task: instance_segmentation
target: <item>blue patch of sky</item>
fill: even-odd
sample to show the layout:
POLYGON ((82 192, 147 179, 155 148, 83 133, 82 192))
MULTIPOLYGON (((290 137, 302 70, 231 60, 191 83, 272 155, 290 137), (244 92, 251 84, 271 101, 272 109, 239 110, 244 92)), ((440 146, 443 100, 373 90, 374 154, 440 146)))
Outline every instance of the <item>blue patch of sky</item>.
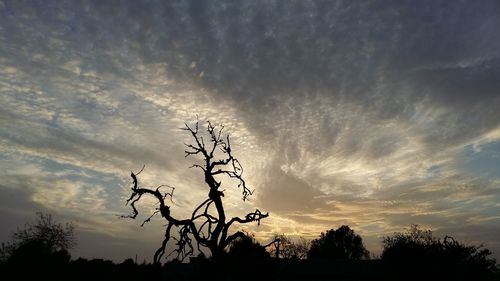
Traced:
POLYGON ((21 155, 15 153, 1 156, 0 160, 6 163, 13 162, 17 163, 20 167, 31 164, 37 165, 41 170, 42 175, 33 175, 35 178, 39 176, 66 180, 71 182, 82 183, 84 187, 94 187, 98 186, 103 187, 105 202, 106 207, 112 209, 121 208, 124 204, 122 191, 123 187, 127 185, 123 178, 128 175, 128 171, 124 170, 123 177, 110 173, 101 172, 94 170, 65 163, 61 163, 44 157, 21 155))
POLYGON ((469 171, 477 175, 484 176, 490 178, 500 178, 500 141, 497 141, 482 145, 478 149, 471 145, 467 146, 464 151, 465 160, 463 164, 463 168, 467 171, 469 171))
POLYGON ((426 177, 428 178, 432 178, 437 177, 441 175, 441 167, 438 165, 433 165, 427 169, 427 172, 426 177))
MULTIPOLYGON (((127 184, 122 179, 114 174, 99 172, 91 169, 79 167, 69 164, 61 163, 48 159, 43 159, 42 162, 44 167, 51 171, 57 172, 58 171, 65 171, 69 172, 67 175, 63 176, 64 179, 77 182, 83 182, 85 186, 99 186, 103 187, 105 199, 105 204, 107 208, 114 209, 121 207, 125 204, 122 197, 122 187, 127 184)), ((128 171, 124 171, 124 176, 126 175, 128 171)))

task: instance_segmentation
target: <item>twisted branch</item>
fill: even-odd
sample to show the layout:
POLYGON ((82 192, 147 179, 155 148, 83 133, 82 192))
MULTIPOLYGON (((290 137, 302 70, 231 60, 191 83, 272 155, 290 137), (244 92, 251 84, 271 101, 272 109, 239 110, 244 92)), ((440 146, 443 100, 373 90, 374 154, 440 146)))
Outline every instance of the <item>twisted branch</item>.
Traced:
POLYGON ((187 124, 182 129, 188 132, 192 137, 194 143, 186 144, 185 157, 202 154, 203 164, 194 164, 190 167, 199 168, 203 171, 205 181, 208 187, 208 198, 196 207, 193 211, 190 218, 181 220, 171 217, 170 208, 166 201, 168 196, 173 204, 174 187, 166 185, 161 185, 153 189, 138 186, 138 176, 144 169, 144 165, 138 173, 131 172, 132 184, 132 193, 126 201, 132 208, 132 213, 122 217, 134 219, 140 214, 135 204, 145 195, 154 197, 158 202, 158 206, 148 218, 143 221, 142 226, 158 214, 167 221, 164 237, 161 245, 154 254, 154 262, 158 263, 165 253, 167 245, 171 238, 176 241, 174 249, 167 257, 176 252, 177 258, 182 260, 186 257, 194 254, 194 242, 199 252, 200 246, 207 247, 215 257, 221 254, 228 245, 236 238, 246 236, 244 232, 239 231, 228 236, 229 228, 235 223, 245 224, 255 222, 260 226, 261 219, 268 217, 268 213, 263 213, 258 209, 242 217, 234 217, 227 221, 222 199, 224 192, 219 190, 222 182, 215 178, 219 176, 227 176, 238 180, 238 187, 242 189, 243 201, 255 192, 248 187, 243 177, 243 169, 239 161, 233 156, 230 143, 229 135, 224 136, 223 126, 217 126, 208 121, 206 133, 210 142, 206 143, 199 129, 199 121, 192 127, 187 124), (177 228, 178 235, 173 236, 171 232, 173 227, 177 228), (170 188, 169 192, 162 191, 163 188, 170 188), (221 154, 221 158, 216 155, 221 154))

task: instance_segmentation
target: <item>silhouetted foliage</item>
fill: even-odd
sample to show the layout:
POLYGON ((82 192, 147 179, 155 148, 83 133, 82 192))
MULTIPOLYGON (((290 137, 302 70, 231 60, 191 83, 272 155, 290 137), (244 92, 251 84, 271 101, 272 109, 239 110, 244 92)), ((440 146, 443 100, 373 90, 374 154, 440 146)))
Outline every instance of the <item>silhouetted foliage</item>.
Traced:
POLYGON ((61 269, 65 267, 71 259, 68 250, 75 245, 75 241, 72 224, 69 223, 64 225, 54 222, 50 214, 38 213, 39 218, 34 224, 28 223, 24 228, 17 231, 12 235, 12 240, 2 246, 2 252, 11 273, 21 278, 23 278, 35 273, 39 276, 47 277, 51 276, 54 277, 60 273, 61 269), (28 272, 26 268, 30 269, 28 272))
MULTIPOLYGON (((132 259, 127 259, 120 263, 99 259, 88 260, 81 258, 69 262, 69 256, 54 254, 45 244, 35 243, 24 243, 14 255, 26 256, 37 263, 27 264, 23 262, 17 268, 5 262, 0 262, 0 280, 92 280, 121 281, 132 280, 136 281, 147 280, 236 280, 240 281, 253 280, 420 280, 500 280, 494 259, 489 258, 490 252, 482 247, 465 245, 448 236, 443 239, 435 238, 430 231, 421 229, 415 225, 406 232, 384 238, 383 260, 326 259, 322 258, 309 260, 290 258, 271 259, 269 253, 249 234, 233 240, 224 255, 217 259, 206 258, 201 254, 191 259, 189 264, 175 259, 161 266, 157 264, 138 264, 132 259)), ((278 238, 292 240, 284 235, 277 235, 278 238)), ((328 237, 328 231, 321 236, 328 237)), ((64 253, 60 250, 55 252, 64 253)), ((17 258, 13 255, 12 260, 17 258)))
POLYGON ((121 263, 117 264, 109 260, 97 259, 88 260, 83 258, 76 259, 78 260, 70 262, 67 268, 67 277, 63 280, 103 280, 108 281, 121 280, 119 281, 130 280, 138 281, 145 280, 162 280, 162 269, 158 266, 150 264, 137 264, 131 259, 127 259, 121 263))
POLYGON ((68 223, 64 225, 54 222, 50 214, 38 213, 39 218, 34 224, 30 223, 27 223, 24 228, 17 231, 12 235, 12 240, 5 247, 7 251, 17 248, 26 243, 40 243, 45 245, 49 250, 54 252, 57 251, 70 249, 75 246, 76 242, 74 235, 74 228, 72 224, 68 223))
POLYGON ((260 261, 265 260, 270 258, 269 254, 262 245, 256 241, 251 235, 246 235, 232 241, 229 247, 228 256, 232 261, 260 261))
POLYGON ((310 241, 304 238, 300 237, 297 241, 293 241, 292 239, 287 236, 283 234, 280 235, 276 234, 271 242, 265 246, 273 257, 283 259, 303 259, 307 258, 307 254, 310 248, 310 241))
POLYGON ((138 176, 142 170, 137 173, 131 173, 132 181, 132 193, 127 202, 131 205, 133 213, 127 217, 135 219, 139 213, 135 204, 145 195, 152 196, 157 200, 159 205, 150 217, 145 220, 141 226, 158 213, 167 221, 164 238, 160 248, 154 253, 154 262, 158 263, 164 254, 168 243, 171 238, 176 240, 176 247, 174 251, 182 261, 185 257, 193 255, 196 246, 200 252, 200 246, 208 248, 214 258, 223 255, 225 248, 238 238, 243 238, 247 235, 240 231, 230 234, 229 229, 235 223, 243 224, 253 222, 260 224, 260 220, 267 217, 268 213, 263 213, 257 209, 253 212, 241 217, 226 218, 226 213, 223 203, 224 192, 221 188, 223 176, 237 181, 237 187, 241 189, 244 202, 253 192, 247 185, 243 177, 243 169, 239 161, 233 156, 229 135, 223 133, 224 126, 215 126, 208 120, 207 124, 206 133, 200 131, 198 122, 192 127, 186 124, 183 130, 187 131, 192 138, 193 142, 186 145, 185 156, 201 156, 202 164, 195 164, 191 167, 200 169, 208 188, 208 198, 194 209, 190 218, 179 219, 172 216, 170 206, 167 198, 172 201, 175 188, 165 185, 161 185, 154 189, 139 186, 138 176), (177 229, 178 236, 172 234, 173 229, 177 229), (164 192, 163 188, 169 188, 170 192, 164 192))
POLYGON ((369 253, 363 245, 362 238, 347 226, 343 225, 336 230, 330 229, 325 233, 321 233, 320 238, 316 239, 311 242, 311 247, 308 253, 308 259, 345 259, 356 260, 369 258, 369 253))
POLYGON ((413 225, 404 233, 396 233, 383 239, 384 248, 381 259, 390 266, 394 274, 404 275, 408 271, 416 272, 410 279, 418 279, 431 276, 439 276, 439 278, 449 280, 493 280, 495 275, 498 274, 495 260, 490 257, 491 251, 482 246, 466 245, 455 240, 454 238, 447 236, 443 239, 435 238, 430 230, 423 230, 417 225, 413 225))

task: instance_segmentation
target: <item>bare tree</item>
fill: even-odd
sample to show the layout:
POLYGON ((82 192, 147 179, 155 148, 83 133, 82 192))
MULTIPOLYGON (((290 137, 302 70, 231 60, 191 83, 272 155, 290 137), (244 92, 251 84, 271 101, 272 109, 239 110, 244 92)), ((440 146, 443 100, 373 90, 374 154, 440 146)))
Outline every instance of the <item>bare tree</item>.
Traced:
POLYGON ((286 259, 289 258, 288 252, 289 254, 289 247, 292 243, 291 241, 286 235, 282 234, 274 234, 273 239, 272 241, 265 245, 264 246, 264 247, 269 249, 269 252, 275 259, 284 258, 286 259))
POLYGON ((295 242, 290 238, 284 234, 275 234, 272 241, 263 247, 267 247, 270 254, 277 259, 294 259, 292 258, 301 259, 305 259, 309 250, 310 246, 310 241, 302 237, 295 241, 295 242))
POLYGON ((254 192, 247 185, 243 177, 243 169, 239 161, 232 154, 229 135, 222 132, 225 127, 214 125, 208 120, 205 132, 199 130, 199 121, 193 126, 186 125, 182 129, 189 133, 192 138, 192 143, 186 143, 185 157, 198 156, 202 159, 203 164, 194 164, 191 168, 198 168, 203 172, 204 180, 208 187, 208 198, 195 208, 190 217, 181 219, 175 218, 171 215, 171 206, 168 201, 172 202, 174 188, 167 185, 161 185, 154 189, 139 186, 138 177, 139 173, 131 173, 132 183, 132 193, 127 202, 132 208, 133 213, 125 217, 135 219, 139 213, 136 204, 144 195, 152 196, 157 200, 159 205, 151 215, 143 222, 142 226, 158 213, 166 220, 164 240, 154 255, 154 262, 158 263, 165 253, 167 244, 170 239, 176 240, 176 246, 173 252, 177 252, 177 258, 182 260, 186 257, 193 255, 195 245, 200 252, 200 246, 208 248, 215 259, 223 254, 226 247, 237 238, 245 238, 245 233, 240 231, 230 234, 229 230, 234 223, 244 224, 252 222, 259 224, 261 219, 268 217, 268 213, 263 213, 257 209, 253 212, 247 214, 243 217, 237 217, 227 218, 223 203, 224 192, 221 188, 221 178, 226 177, 236 180, 237 186, 242 192, 243 202, 254 192), (178 232, 177 237, 171 233, 175 228, 178 232), (168 188, 170 192, 165 192, 163 188, 168 188))
POLYGON ((305 259, 307 258, 307 254, 309 250, 311 245, 311 241, 306 239, 302 237, 301 236, 298 240, 291 245, 292 251, 291 249, 292 254, 292 258, 293 257, 300 259, 305 259))

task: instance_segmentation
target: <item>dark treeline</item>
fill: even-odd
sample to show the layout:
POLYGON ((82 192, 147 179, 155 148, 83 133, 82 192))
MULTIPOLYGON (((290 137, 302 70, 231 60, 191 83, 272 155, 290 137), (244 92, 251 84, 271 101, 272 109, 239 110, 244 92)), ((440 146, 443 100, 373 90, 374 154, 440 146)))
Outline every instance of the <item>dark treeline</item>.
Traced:
POLYGON ((202 253, 185 263, 175 259, 162 264, 138 264, 132 259, 127 259, 121 263, 100 259, 89 260, 80 258, 72 260, 68 250, 75 245, 72 224, 62 225, 54 222, 50 215, 39 214, 39 220, 34 224, 27 224, 25 228, 14 233, 10 242, 2 244, 0 269, 2 280, 196 280, 402 280, 500 280, 499 268, 488 249, 481 246, 466 245, 448 236, 441 238, 434 237, 431 231, 413 225, 405 232, 385 237, 382 242, 384 247, 381 257, 376 259, 369 259, 369 254, 363 244, 362 238, 346 225, 321 233, 319 237, 309 242, 302 240, 293 241, 284 235, 277 235, 273 241, 266 245, 260 245, 250 234, 232 242, 223 255, 215 259, 205 257, 202 253))
POLYGON ((269 257, 261 259, 249 258, 235 259, 228 255, 225 259, 217 260, 201 257, 193 258, 187 263, 182 263, 176 260, 170 261, 162 265, 146 263, 140 264, 135 263, 132 259, 128 259, 121 263, 114 263, 108 260, 98 259, 87 260, 81 258, 65 262, 50 263, 42 262, 44 267, 36 265, 41 260, 35 260, 22 264, 13 265, 6 262, 2 262, 0 271, 3 277, 8 276, 4 280, 138 280, 283 280, 499 280, 499 273, 485 272, 480 269, 463 267, 459 264, 443 268, 444 263, 450 265, 448 261, 432 265, 427 261, 416 262, 405 260, 401 260, 395 263, 381 259, 366 260, 326 259, 278 259, 269 257))

